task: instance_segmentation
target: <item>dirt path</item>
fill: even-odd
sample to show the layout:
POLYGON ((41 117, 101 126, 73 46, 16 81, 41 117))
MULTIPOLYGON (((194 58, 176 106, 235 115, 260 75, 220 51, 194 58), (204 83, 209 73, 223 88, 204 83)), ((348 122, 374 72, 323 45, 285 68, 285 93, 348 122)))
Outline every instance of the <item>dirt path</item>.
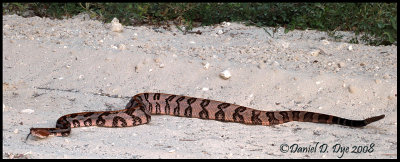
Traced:
MULTIPOLYGON (((125 26, 123 32, 113 32, 110 25, 91 20, 83 20, 82 16, 65 20, 53 20, 38 17, 24 18, 13 15, 3 16, 3 158, 363 158, 397 158, 397 46, 371 46, 331 41, 325 32, 312 31, 292 31, 285 35, 282 28, 272 37, 261 28, 245 26, 237 23, 225 23, 217 26, 195 28, 202 34, 190 33, 184 34, 174 27, 169 29, 141 26, 137 27, 125 26), (325 113, 352 119, 360 119, 383 114, 387 115, 384 119, 360 129, 334 125, 293 122, 275 126, 252 126, 240 124, 169 116, 154 116, 150 124, 127 128, 110 128, 90 127, 73 129, 69 138, 53 137, 43 140, 31 138, 24 142, 30 127, 53 127, 60 116, 74 112, 116 110, 125 107, 129 97, 142 92, 158 92, 199 97, 228 102, 263 110, 301 110, 325 113), (227 68, 232 75, 228 80, 223 79, 218 75, 227 68), (285 149, 291 146, 304 148, 302 152, 285 149)), ((344 32, 346 39, 351 35, 344 32)))

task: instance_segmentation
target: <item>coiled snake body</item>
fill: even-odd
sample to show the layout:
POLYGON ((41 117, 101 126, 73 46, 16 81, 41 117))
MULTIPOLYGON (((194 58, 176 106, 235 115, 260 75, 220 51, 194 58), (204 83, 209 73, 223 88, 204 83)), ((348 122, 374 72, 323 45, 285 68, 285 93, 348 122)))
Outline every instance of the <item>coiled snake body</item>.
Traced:
POLYGON ((217 120, 227 122, 234 122, 255 125, 266 125, 266 126, 279 124, 294 121, 333 124, 337 124, 354 127, 362 127, 376 121, 382 119, 385 115, 376 116, 362 120, 351 120, 325 114, 303 111, 262 111, 246 107, 228 103, 211 100, 185 96, 159 93, 141 93, 132 97, 124 109, 116 111, 86 112, 76 113, 65 115, 59 118, 56 123, 56 128, 31 128, 27 138, 31 135, 36 137, 43 138, 50 136, 67 136, 71 133, 71 128, 87 126, 118 127, 129 127, 148 123, 151 119, 151 115, 171 115, 175 116, 217 120))

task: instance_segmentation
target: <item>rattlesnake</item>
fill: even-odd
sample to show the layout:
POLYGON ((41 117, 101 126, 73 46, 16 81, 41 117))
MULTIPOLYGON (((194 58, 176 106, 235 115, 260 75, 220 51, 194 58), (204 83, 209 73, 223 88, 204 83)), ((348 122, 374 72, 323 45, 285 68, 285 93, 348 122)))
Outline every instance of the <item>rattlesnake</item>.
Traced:
POLYGON ((246 107, 228 103, 206 99, 178 95, 158 93, 141 93, 132 97, 124 109, 116 111, 84 112, 65 115, 59 118, 56 123, 56 128, 31 128, 27 138, 31 135, 36 137, 43 138, 50 136, 68 136, 72 128, 86 126, 119 127, 129 127, 148 123, 151 119, 151 115, 171 115, 175 116, 217 120, 227 122, 234 122, 255 125, 267 125, 265 126, 280 124, 293 121, 334 124, 355 127, 362 127, 379 120, 385 117, 385 115, 376 116, 362 120, 351 120, 326 114, 304 111, 262 111, 246 107))

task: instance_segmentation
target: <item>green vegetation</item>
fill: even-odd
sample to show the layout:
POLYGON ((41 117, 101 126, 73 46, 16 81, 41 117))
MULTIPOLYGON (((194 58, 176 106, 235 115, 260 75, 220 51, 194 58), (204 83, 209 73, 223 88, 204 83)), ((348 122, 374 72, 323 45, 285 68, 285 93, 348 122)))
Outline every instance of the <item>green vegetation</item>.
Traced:
MULTIPOLYGON (((199 22, 203 25, 209 25, 216 24, 226 21, 232 22, 237 21, 244 22, 249 25, 253 25, 261 27, 277 27, 284 26, 287 32, 296 29, 314 29, 327 32, 336 39, 341 39, 335 32, 340 30, 343 31, 353 31, 358 35, 360 34, 362 40, 367 42, 371 45, 389 45, 397 42, 397 3, 3 3, 3 15, 8 14, 24 15, 28 10, 36 16, 56 18, 71 17, 85 11, 92 18, 106 22, 110 22, 112 18, 117 17, 123 25, 136 25, 147 24, 160 25, 167 24, 168 21, 172 21, 177 24, 186 26, 186 30, 190 30, 199 22)), ((358 40, 354 38, 351 42, 358 43, 358 40)))

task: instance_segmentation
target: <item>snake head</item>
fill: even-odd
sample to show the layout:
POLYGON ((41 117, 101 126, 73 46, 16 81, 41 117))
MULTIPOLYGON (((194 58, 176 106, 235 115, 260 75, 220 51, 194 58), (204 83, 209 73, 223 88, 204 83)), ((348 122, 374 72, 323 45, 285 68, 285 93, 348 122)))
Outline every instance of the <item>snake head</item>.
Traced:
POLYGON ((41 138, 45 138, 49 136, 50 134, 49 129, 47 128, 32 128, 31 127, 30 132, 27 137, 26 140, 29 136, 30 135, 31 135, 35 137, 41 138))

